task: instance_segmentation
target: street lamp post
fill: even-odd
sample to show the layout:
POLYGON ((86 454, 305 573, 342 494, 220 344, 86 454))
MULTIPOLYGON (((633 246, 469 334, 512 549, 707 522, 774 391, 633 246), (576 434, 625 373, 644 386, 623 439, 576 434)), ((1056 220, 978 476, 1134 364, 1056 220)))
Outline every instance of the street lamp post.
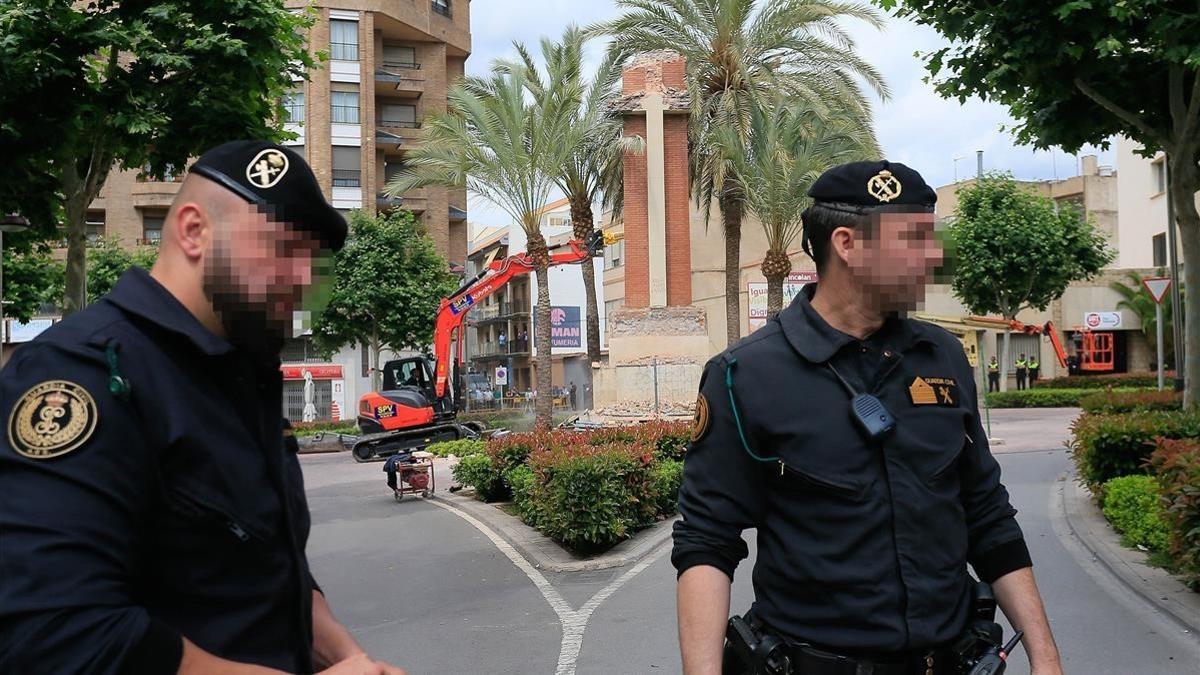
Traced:
POLYGON ((3 294, 3 233, 8 232, 21 232, 29 227, 28 220, 18 214, 9 214, 0 218, 0 367, 3 367, 3 347, 6 336, 4 335, 3 294))

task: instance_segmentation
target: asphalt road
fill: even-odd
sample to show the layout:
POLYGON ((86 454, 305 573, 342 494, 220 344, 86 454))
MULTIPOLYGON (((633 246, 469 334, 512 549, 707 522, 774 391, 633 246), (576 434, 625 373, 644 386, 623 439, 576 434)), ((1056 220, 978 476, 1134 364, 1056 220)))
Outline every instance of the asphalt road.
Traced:
MULTIPOLYGON (((411 673, 674 673, 680 670, 675 623, 675 575, 663 547, 636 566, 584 573, 543 574, 517 563, 487 534, 451 510, 415 499, 395 504, 386 486, 380 464, 355 464, 346 454, 305 456, 302 460, 314 524, 308 552, 315 574, 336 612, 373 655, 405 667, 411 673)), ((1189 634, 1125 588, 1089 557, 1063 524, 1059 494, 1071 462, 1061 444, 1071 415, 1063 411, 1000 411, 992 415, 993 434, 1006 440, 995 449, 1034 558, 1036 572, 1068 673, 1200 674, 1200 637, 1189 634)), ((739 611, 750 605, 750 560, 744 562, 734 582, 733 607, 739 611)), ((1015 655, 1008 673, 1028 673, 1023 653, 1015 655)), ((746 534, 753 550, 753 531, 746 534)))

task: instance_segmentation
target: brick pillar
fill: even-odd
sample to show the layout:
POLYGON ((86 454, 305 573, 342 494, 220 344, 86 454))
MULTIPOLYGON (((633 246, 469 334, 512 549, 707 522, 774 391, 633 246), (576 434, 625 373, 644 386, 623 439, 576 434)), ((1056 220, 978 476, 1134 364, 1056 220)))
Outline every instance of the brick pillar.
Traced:
MULTIPOLYGON (((649 307, 649 246, 646 163, 645 154, 626 153, 624 157, 624 205, 623 209, 625 254, 625 293, 624 304, 628 307, 649 307)), ((625 135, 646 138, 646 121, 644 115, 627 115, 624 121, 625 135)))
POLYGON ((666 114, 664 121, 664 149, 666 216, 667 306, 688 306, 692 303, 690 224, 690 191, 688 169, 688 118, 686 114, 666 114))

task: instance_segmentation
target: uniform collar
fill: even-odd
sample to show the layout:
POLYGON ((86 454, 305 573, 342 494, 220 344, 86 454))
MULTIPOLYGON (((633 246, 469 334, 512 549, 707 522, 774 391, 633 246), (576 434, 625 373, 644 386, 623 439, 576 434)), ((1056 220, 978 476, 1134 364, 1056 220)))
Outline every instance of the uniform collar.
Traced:
POLYGON ((144 270, 135 266, 123 274, 106 299, 124 310, 142 317, 158 326, 185 337, 205 354, 211 356, 226 354, 234 350, 233 345, 210 331, 164 287, 144 270))
MULTIPOLYGON (((795 350, 808 361, 817 364, 825 363, 847 344, 856 343, 858 339, 834 328, 812 307, 811 300, 816 290, 816 284, 807 284, 788 307, 779 313, 778 318, 786 338, 795 350)), ((894 350, 904 351, 920 342, 936 343, 917 322, 890 315, 878 331, 894 350)))

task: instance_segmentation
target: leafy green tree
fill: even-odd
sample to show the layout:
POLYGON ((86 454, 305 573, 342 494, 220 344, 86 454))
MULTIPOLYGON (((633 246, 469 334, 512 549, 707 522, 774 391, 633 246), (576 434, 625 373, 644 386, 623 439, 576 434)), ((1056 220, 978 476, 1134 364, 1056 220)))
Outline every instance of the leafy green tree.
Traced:
POLYGON ((0 164, 0 213, 22 212, 48 235, 62 221, 68 246, 64 307, 67 314, 86 305, 86 212, 114 166, 148 168, 151 175, 160 176, 217 143, 245 137, 281 138, 281 95, 315 63, 305 44, 305 29, 312 24, 313 12, 293 14, 282 0, 228 2, 217 0, 161 0, 154 2, 43 0, 0 0, 0 143, 5 158, 0 164))
POLYGON ((447 262, 437 252, 436 245, 409 211, 399 211, 371 216, 356 210, 350 217, 350 236, 345 246, 334 258, 333 279, 328 302, 314 321, 313 336, 319 348, 330 354, 348 343, 368 346, 373 367, 373 389, 380 389, 380 354, 382 350, 427 350, 432 342, 435 318, 440 301, 455 291, 456 281, 447 262))
POLYGON ((488 77, 466 77, 448 90, 448 110, 432 112, 424 121, 425 142, 409 152, 406 167, 388 185, 385 192, 396 197, 412 189, 433 185, 465 187, 506 212, 524 229, 528 242, 527 254, 532 258, 536 272, 537 294, 537 398, 535 402, 535 425, 548 429, 552 420, 550 306, 548 279, 549 253, 545 237, 540 230, 540 212, 554 186, 554 177, 567 157, 570 116, 559 109, 577 106, 572 95, 551 97, 538 104, 526 96, 531 73, 515 64, 496 63, 488 77))
POLYGON ((788 252, 802 228, 802 213, 812 203, 806 192, 826 169, 838 164, 878 157, 879 151, 869 120, 845 114, 830 113, 828 121, 811 109, 778 98, 763 105, 752 105, 747 143, 743 146, 732 127, 716 134, 716 142, 725 149, 740 191, 744 194, 747 206, 757 217, 766 235, 768 247, 761 266, 768 287, 767 300, 768 315, 776 315, 782 308, 784 282, 792 267, 788 252))
MULTIPOLYGON (((1164 151, 1169 171, 1169 198, 1173 204, 1185 260, 1200 260, 1200 216, 1195 199, 1200 181, 1200 4, 1183 0, 1007 0, 1001 4, 987 0, 876 0, 885 8, 898 8, 901 15, 934 28, 950 40, 950 45, 925 54, 926 66, 942 96, 963 100, 973 95, 1006 104, 1016 121, 1016 139, 1043 148, 1059 146, 1072 153, 1086 144, 1107 144, 1113 135, 1124 135, 1141 144, 1146 154, 1164 151)), ((1200 401, 1200 320, 1186 321, 1185 405, 1200 401)), ((1184 267, 1184 282, 1193 288, 1200 287, 1200 265, 1184 267)), ((1185 308, 1184 317, 1200 316, 1200 294, 1194 294, 1185 308)))
MULTIPOLYGON (((621 70, 617 54, 609 52, 589 79, 584 73, 583 54, 588 35, 576 26, 569 26, 558 43, 544 38, 540 44, 546 74, 540 74, 538 66, 524 45, 516 43, 520 65, 527 73, 527 86, 537 103, 558 111, 566 118, 558 123, 565 128, 564 146, 567 157, 551 175, 554 183, 570 202, 574 238, 585 241, 594 231, 593 205, 601 200, 619 214, 623 201, 623 158, 625 152, 643 152, 643 139, 624 136, 622 119, 612 113, 610 105, 618 94, 621 70), (552 105, 555 99, 565 101, 567 105, 552 105)), ((580 266, 585 292, 588 361, 600 361, 600 334, 593 259, 587 257, 580 266)), ((587 375, 590 383, 591 372, 588 368, 587 375)))
MULTIPOLYGON (((1052 301, 1061 297, 1070 283, 1093 278, 1114 256, 1103 234, 1070 203, 1057 204, 1051 199, 1034 194, 1005 174, 988 174, 974 184, 959 191, 957 209, 947 232, 951 248, 956 252, 952 291, 973 314, 998 314, 1012 322, 1024 308, 1044 310, 1052 301)), ((1002 389, 1006 386, 1011 331, 1006 329, 1000 359, 1002 389)))
POLYGON ((36 315, 53 308, 62 295, 64 279, 64 269, 62 263, 53 259, 48 246, 42 245, 29 248, 23 252, 15 248, 5 248, 3 252, 3 284, 4 316, 26 322, 36 315))
POLYGON ((726 149, 713 140, 717 133, 731 133, 744 145, 748 142, 751 105, 756 98, 781 93, 819 111, 847 109, 869 117, 869 105, 859 85, 860 80, 885 98, 888 91, 877 71, 853 52, 853 42, 839 21, 846 18, 863 20, 877 27, 882 25, 876 12, 869 7, 840 0, 617 0, 616 5, 626 10, 624 15, 597 28, 613 37, 613 49, 624 55, 667 49, 686 58, 686 78, 691 102, 690 139, 690 176, 693 195, 707 217, 714 198, 721 213, 725 242, 725 283, 727 340, 731 344, 740 338, 741 318, 740 302, 741 228, 746 199, 726 159, 726 149))
MULTIPOLYGON (((1143 276, 1135 270, 1127 270, 1128 284, 1118 281, 1110 282, 1109 287, 1123 297, 1115 307, 1129 310, 1137 316, 1143 333, 1157 358, 1157 318, 1156 303, 1153 297, 1143 284, 1143 276)), ((1173 323, 1173 308, 1168 296, 1163 302, 1162 310, 1163 316, 1163 349, 1164 359, 1167 364, 1173 363, 1174 356, 1173 323)), ((1164 276, 1164 270, 1159 269, 1155 276, 1164 276)), ((1181 297, 1185 295, 1181 288, 1181 297)))
POLYGON ((146 270, 151 269, 157 259, 158 249, 153 246, 140 246, 131 251, 121 246, 118 238, 103 238, 95 245, 88 248, 86 253, 87 267, 87 297, 89 303, 94 302, 111 291, 121 276, 131 267, 136 265, 146 270))

